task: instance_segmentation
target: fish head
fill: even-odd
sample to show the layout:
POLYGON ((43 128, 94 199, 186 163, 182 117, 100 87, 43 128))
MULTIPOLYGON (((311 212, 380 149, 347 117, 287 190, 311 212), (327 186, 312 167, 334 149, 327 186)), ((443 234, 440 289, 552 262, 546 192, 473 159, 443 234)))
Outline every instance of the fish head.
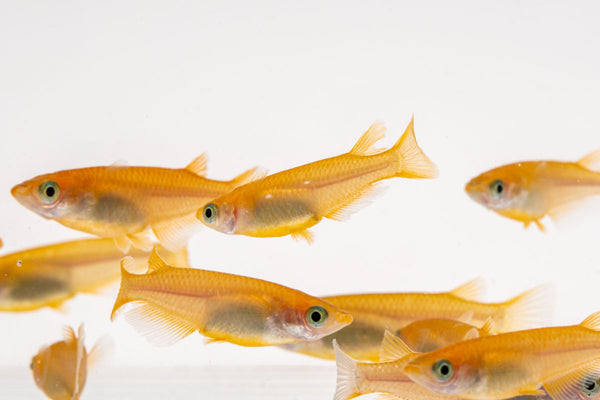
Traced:
POLYGON ((280 320, 287 334, 292 337, 295 341, 308 341, 317 340, 321 338, 337 331, 348 325, 352 322, 352 316, 344 311, 339 309, 333 305, 313 297, 314 301, 307 301, 302 304, 290 305, 283 307, 280 311, 280 320))
POLYGON ((443 350, 430 352, 416 358, 407 364, 404 368, 404 372, 410 379, 432 391, 442 394, 451 395, 460 395, 464 393, 470 393, 477 392, 478 388, 483 381, 480 376, 479 371, 467 357, 453 357, 452 354, 444 354, 443 350))
POLYGON ((221 202, 217 200, 207 204, 197 212, 196 217, 205 225, 220 232, 227 234, 234 234, 236 231, 236 210, 233 204, 226 202, 221 202))

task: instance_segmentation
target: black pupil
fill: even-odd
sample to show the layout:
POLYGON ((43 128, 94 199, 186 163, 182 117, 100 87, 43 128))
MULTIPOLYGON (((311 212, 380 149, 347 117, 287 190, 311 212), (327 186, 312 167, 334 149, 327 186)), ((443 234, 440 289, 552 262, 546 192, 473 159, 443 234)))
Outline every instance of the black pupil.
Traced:
POLYGON ((500 194, 503 192, 503 188, 504 189, 502 184, 500 183, 498 183, 497 188, 496 190, 498 194, 500 194))
POLYGON ((49 186, 50 187, 47 187, 45 192, 47 197, 53 197, 55 194, 55 189, 53 187, 49 186))
POLYGON ((595 389, 596 385, 596 383, 594 382, 588 382, 585 384, 585 388, 589 391, 593 391, 595 389))
POLYGON ((313 322, 320 322, 321 318, 321 313, 317 311, 313 311, 311 314, 311 318, 313 322))
POLYGON ((211 209, 209 208, 208 207, 205 211, 205 216, 210 219, 212 217, 213 213, 211 209))
POLYGON ((442 365, 440 369, 440 372, 442 375, 446 375, 450 372, 449 369, 448 365, 444 365, 446 364, 442 365))

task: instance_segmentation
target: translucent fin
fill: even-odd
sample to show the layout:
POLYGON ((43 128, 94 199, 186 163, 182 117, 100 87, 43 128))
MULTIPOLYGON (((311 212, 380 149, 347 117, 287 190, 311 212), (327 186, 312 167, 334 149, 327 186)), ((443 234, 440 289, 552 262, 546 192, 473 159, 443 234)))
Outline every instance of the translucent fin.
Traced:
POLYGON ((152 230, 160 243, 167 249, 171 251, 176 251, 187 245, 189 239, 199 227, 201 223, 196 217, 196 210, 194 212, 183 216, 158 222, 152 225, 152 230))
POLYGON ((115 246, 125 254, 128 253, 131 247, 131 241, 125 236, 121 237, 118 237, 114 238, 115 246))
POLYGON ((149 231, 145 231, 140 233, 127 235, 127 238, 133 246, 144 251, 149 251, 153 248, 154 244, 154 240, 150 236, 149 231))
POLYGON ((508 332, 538 327, 543 325, 550 317, 553 306, 552 286, 548 285, 541 285, 520 294, 504 303, 506 309, 503 321, 495 321, 498 326, 498 330, 502 332, 508 332))
POLYGON ((342 400, 351 399, 360 395, 361 394, 358 385, 359 372, 357 366, 357 362, 341 350, 335 339, 334 338, 333 345, 336 360, 337 376, 336 390, 334 396, 334 400, 342 400))
POLYGON ((600 374, 600 359, 591 362, 579 368, 574 370, 563 376, 544 382, 543 385, 550 397, 555 400, 561 400, 582 399, 590 396, 582 392, 590 382, 590 381, 595 382, 600 374))
POLYGON ((165 261, 165 263, 173 267, 182 268, 190 268, 189 257, 187 247, 183 247, 179 250, 175 252, 170 251, 166 249, 161 245, 157 245, 155 248, 160 257, 165 261))
POLYGON ((294 232, 291 233, 291 237, 296 241, 305 240, 309 245, 313 243, 314 241, 314 234, 310 231, 307 228, 306 230, 294 232))
POLYGON ((546 391, 545 393, 544 390, 539 389, 536 387, 524 387, 520 389, 519 390, 519 396, 530 396, 541 397, 546 395, 546 391))
POLYGON ((355 193, 345 198, 343 203, 337 208, 323 217, 338 221, 345 221, 353 214, 371 203, 373 199, 385 191, 386 187, 385 187, 376 183, 370 185, 355 193))
POLYGON ((480 301, 484 293, 485 289, 485 285, 483 280, 480 276, 459 286, 449 293, 464 300, 475 301, 480 301))
POLYGON ((493 335, 496 329, 494 321, 492 317, 488 317, 484 323, 479 330, 481 334, 481 336, 488 336, 493 335))
POLYGON ((392 361, 400 359, 405 357, 411 354, 415 353, 412 349, 405 344, 401 339, 386 329, 384 335, 380 351, 380 362, 392 361))
POLYGON ((129 279, 131 275, 128 271, 128 269, 134 269, 136 266, 134 259, 129 256, 125 256, 121 261, 121 276, 120 287, 110 318, 113 322, 117 315, 119 309, 125 304, 129 302, 135 300, 129 296, 129 279))
POLYGON ((110 335, 106 334, 96 341, 95 345, 91 349, 88 353, 88 369, 92 367, 96 367, 104 361, 114 352, 115 343, 114 339, 110 335))
POLYGON ((474 339, 476 339, 480 337, 479 332, 476 328, 471 328, 473 329, 469 329, 469 330, 462 339, 464 341, 474 339))
POLYGON ((577 163, 587 169, 596 172, 600 172, 600 148, 586 155, 580 159, 577 163))
POLYGON ((198 329, 194 324, 179 317, 164 311, 154 305, 141 301, 133 301, 131 307, 125 313, 126 320, 143 336, 152 344, 158 346, 167 346, 173 344, 189 335, 198 329))
MULTIPOLYGON (((540 221, 541 220, 533 220, 533 221, 540 231, 545 233, 546 232, 546 228, 545 227, 540 221)), ((527 225, 526 226, 527 228, 527 225)))
POLYGON ((85 336, 84 331, 83 324, 80 324, 78 331, 78 337, 76 340, 77 349, 76 347, 76 363, 74 385, 73 394, 73 398, 78 398, 80 393, 83 388, 78 386, 81 380, 81 367, 83 362, 85 362, 85 349, 84 344, 85 336))
POLYGON ((381 152, 385 149, 379 148, 373 148, 374 144, 385 136, 386 128, 382 122, 376 121, 363 134, 352 148, 349 153, 354 155, 365 156, 376 154, 381 152))
POLYGON ((264 178, 267 174, 267 171, 259 167, 254 167, 240 174, 230 181, 230 184, 234 187, 241 186, 253 181, 264 178))
POLYGON ((223 339, 207 338, 204 339, 206 345, 209 345, 215 343, 222 343, 227 342, 223 339))
POLYGON ((76 335, 72 327, 68 326, 65 326, 63 329, 63 335, 64 341, 68 343, 71 342, 75 342, 77 339, 76 335))
POLYGON ((414 133, 414 115, 404 133, 395 145, 389 150, 396 155, 398 164, 395 176, 407 178, 436 178, 438 174, 437 168, 418 146, 414 133))
POLYGON ((594 313, 589 316, 580 324, 581 326, 592 330, 599 331, 600 331, 600 311, 595 313, 594 313))
POLYGON ((147 273, 157 272, 164 269, 168 269, 169 267, 166 263, 160 256, 157 251, 157 250, 156 246, 152 251, 152 252, 148 260, 148 269, 147 273))
POLYGON ((117 160, 110 164, 109 167, 114 168, 119 168, 128 166, 128 162, 125 160, 119 159, 121 160, 117 160))
POLYGON ((185 167, 185 169, 199 176, 203 177, 206 175, 207 163, 207 157, 204 153, 197 157, 185 167))

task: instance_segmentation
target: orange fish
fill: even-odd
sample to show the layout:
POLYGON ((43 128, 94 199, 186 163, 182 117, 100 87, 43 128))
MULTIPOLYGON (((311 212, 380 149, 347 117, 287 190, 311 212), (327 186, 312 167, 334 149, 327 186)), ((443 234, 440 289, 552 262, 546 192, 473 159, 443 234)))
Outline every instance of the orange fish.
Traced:
POLYGON ((198 224, 195 216, 196 210, 210 200, 230 191, 235 187, 262 176, 256 168, 247 171, 230 181, 216 181, 205 178, 206 158, 202 154, 183 169, 120 166, 96 167, 61 171, 36 177, 13 187, 11 193, 23 206, 45 218, 54 220, 68 227, 103 237, 115 238, 116 243, 125 253, 132 243, 149 251, 152 246, 147 237, 147 228, 151 228, 161 244, 168 249, 174 251, 184 246, 198 224))
POLYGON ((478 301, 482 290, 482 282, 477 278, 447 293, 394 293, 360 294, 322 297, 324 300, 350 313, 353 317, 352 324, 322 339, 285 345, 285 349, 320 358, 333 360, 335 356, 332 347, 334 337, 342 349, 356 359, 366 361, 379 361, 379 352, 384 332, 387 328, 394 332, 400 331, 409 324, 423 319, 450 319, 481 327, 490 316, 494 320, 495 331, 502 332, 539 326, 548 315, 547 309, 550 305, 547 288, 543 286, 530 290, 502 303, 482 303, 478 301))
POLYGON ((77 336, 71 327, 65 327, 65 339, 44 347, 33 357, 30 365, 36 385, 52 400, 76 400, 80 398, 85 385, 89 366, 101 356, 101 343, 95 345, 93 349, 88 353, 84 345, 84 338, 83 325, 80 325, 77 336))
POLYGON ((318 223, 323 217, 342 221, 359 208, 359 200, 370 198, 376 182, 393 177, 418 178, 433 178, 437 176, 437 169, 416 144, 412 119, 405 132, 395 145, 389 150, 374 149, 373 145, 384 136, 385 128, 382 123, 376 122, 367 130, 348 153, 308 164, 274 174, 247 184, 217 198, 199 210, 197 216, 205 225, 223 233, 262 237, 273 237, 289 235, 312 242, 312 234, 307 229, 318 223))
POLYGON ((432 391, 442 394, 453 395, 468 399, 503 399, 520 395, 543 395, 542 386, 551 397, 558 400, 576 398, 580 395, 582 384, 587 382, 590 376, 598 376, 600 372, 600 312, 587 317, 580 325, 546 328, 513 332, 464 341, 416 357, 404 367, 404 372, 410 379, 432 391))
POLYGON ((527 227, 532 223, 536 224, 540 230, 544 231, 544 227, 540 220, 546 216, 555 217, 567 210, 571 203, 589 196, 600 194, 600 173, 598 169, 600 161, 600 151, 594 151, 576 162, 536 161, 528 161, 505 165, 486 172, 474 178, 466 185, 465 190, 472 199, 503 216, 522 222, 527 227))
POLYGON ((128 321, 152 342, 159 345, 170 344, 197 331, 215 341, 226 341, 244 346, 266 346, 321 338, 351 323, 352 317, 331 304, 294 289, 258 279, 208 270, 175 268, 167 265, 154 251, 149 260, 148 272, 143 275, 130 274, 126 269, 132 262, 129 257, 123 258, 121 287, 110 318, 115 319, 117 311, 126 303, 134 302, 134 307, 127 310, 128 321))
MULTIPOLYGON (((113 240, 109 239, 89 239, 67 242, 34 248, 13 253, 0 257, 0 311, 25 311, 34 310, 45 306, 58 307, 66 300, 82 292, 96 292, 102 287, 119 279, 120 275, 119 262, 123 256, 122 251, 117 248, 113 240)), ((167 251, 160 251, 168 260, 187 266, 187 252, 184 248, 175 254, 167 251)), ((133 248, 128 253, 139 261, 146 260, 151 253, 133 248)))

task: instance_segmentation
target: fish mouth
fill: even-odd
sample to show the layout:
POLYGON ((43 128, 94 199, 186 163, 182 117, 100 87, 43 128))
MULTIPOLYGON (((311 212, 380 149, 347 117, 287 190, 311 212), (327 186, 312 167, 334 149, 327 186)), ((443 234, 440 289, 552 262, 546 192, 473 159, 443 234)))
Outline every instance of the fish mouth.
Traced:
POLYGON ((18 200, 28 194, 28 186, 27 186, 23 184, 18 184, 11 189, 11 195, 17 199, 18 200))

